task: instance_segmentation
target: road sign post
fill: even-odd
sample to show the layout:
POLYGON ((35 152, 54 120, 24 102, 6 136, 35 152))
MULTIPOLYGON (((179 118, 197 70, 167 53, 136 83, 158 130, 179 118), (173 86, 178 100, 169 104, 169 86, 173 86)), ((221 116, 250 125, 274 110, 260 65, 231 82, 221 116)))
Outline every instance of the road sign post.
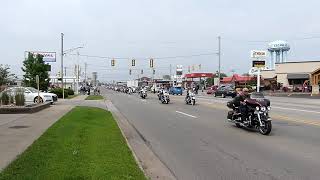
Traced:
POLYGON ((39 75, 36 75, 36 80, 38 93, 38 97, 37 98, 39 104, 40 102, 40 93, 39 80, 39 75))
POLYGON ((261 84, 260 80, 261 78, 261 69, 264 69, 265 67, 265 60, 267 52, 262 50, 252 50, 250 55, 252 59, 252 67, 249 72, 249 74, 258 76, 257 77, 257 92, 260 92, 260 88, 261 84))

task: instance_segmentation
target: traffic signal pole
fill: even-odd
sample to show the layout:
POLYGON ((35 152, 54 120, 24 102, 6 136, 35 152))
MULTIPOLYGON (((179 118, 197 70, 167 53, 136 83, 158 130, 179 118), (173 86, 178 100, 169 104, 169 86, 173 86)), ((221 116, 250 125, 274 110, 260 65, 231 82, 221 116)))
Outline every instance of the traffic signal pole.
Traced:
POLYGON ((218 85, 220 85, 221 73, 221 38, 222 37, 218 36, 218 85))

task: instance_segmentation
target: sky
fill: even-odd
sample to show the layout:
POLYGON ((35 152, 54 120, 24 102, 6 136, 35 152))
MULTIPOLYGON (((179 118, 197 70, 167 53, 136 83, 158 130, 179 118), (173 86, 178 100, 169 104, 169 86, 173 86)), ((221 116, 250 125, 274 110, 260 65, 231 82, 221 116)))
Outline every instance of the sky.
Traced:
POLYGON ((143 76, 150 76, 149 58, 154 58, 155 64, 156 78, 170 73, 170 63, 173 73, 175 65, 183 65, 185 74, 189 66, 201 64, 201 69, 194 72, 215 72, 218 68, 218 58, 216 54, 218 49, 218 36, 221 36, 221 71, 230 75, 234 71, 241 74, 248 72, 251 66, 250 50, 266 50, 269 42, 276 40, 286 40, 292 48, 288 53, 288 61, 320 60, 319 48, 320 42, 320 14, 319 9, 320 1, 314 0, 303 1, 297 0, 240 0, 135 0, 2 0, 0 8, 0 51, 2 55, 0 64, 9 64, 12 71, 20 77, 24 74, 21 69, 25 51, 52 51, 57 52, 57 62, 51 63, 53 76, 60 70, 60 55, 61 47, 60 34, 64 32, 64 48, 68 49, 80 46, 85 47, 66 55, 64 59, 64 65, 67 69, 67 75, 73 75, 75 63, 80 63, 82 73, 84 69, 84 63, 88 63, 87 70, 88 77, 94 71, 98 72, 98 79, 103 81, 135 79, 144 70, 143 76), (77 52, 82 55, 87 55, 109 57, 115 57, 116 64, 115 68, 110 66, 110 58, 92 58, 81 56, 76 56, 77 52), (129 67, 131 59, 136 59, 136 67, 129 67), (162 59, 158 57, 173 57, 175 56, 185 56, 187 57, 162 59), (133 68, 131 77, 129 73, 129 68, 133 68), (200 56, 192 56, 190 55, 211 54, 200 56))

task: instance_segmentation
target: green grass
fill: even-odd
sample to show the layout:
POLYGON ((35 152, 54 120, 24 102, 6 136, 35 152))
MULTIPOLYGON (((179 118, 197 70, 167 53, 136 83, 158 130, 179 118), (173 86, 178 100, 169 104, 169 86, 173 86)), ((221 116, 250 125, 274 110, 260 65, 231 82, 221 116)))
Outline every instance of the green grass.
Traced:
POLYGON ((85 107, 76 107, 68 113, 53 125, 37 140, 33 144, 4 170, 0 175, 1 180, 7 179, 14 180, 48 180, 52 179, 56 180, 65 179, 83 180, 92 179, 122 180, 129 179, 146 179, 142 171, 137 165, 129 148, 110 112, 99 108, 85 107))
POLYGON ((103 96, 99 95, 90 95, 84 100, 102 100, 103 98, 103 96))
POLYGON ((68 95, 67 99, 71 99, 78 96, 77 94, 73 95, 68 95))

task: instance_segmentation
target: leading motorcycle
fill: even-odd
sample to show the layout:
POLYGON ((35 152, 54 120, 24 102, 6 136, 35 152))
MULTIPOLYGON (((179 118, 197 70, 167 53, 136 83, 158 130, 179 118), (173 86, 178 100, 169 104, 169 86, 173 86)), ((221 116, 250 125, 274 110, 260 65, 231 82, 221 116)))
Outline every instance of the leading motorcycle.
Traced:
POLYGON ((252 93, 249 99, 248 97, 244 102, 247 109, 246 114, 244 119, 239 109, 239 107, 230 107, 228 104, 228 107, 233 109, 234 110, 228 112, 228 120, 233 123, 239 128, 243 127, 248 128, 254 128, 258 130, 261 134, 265 135, 269 135, 272 129, 272 126, 271 119, 269 116, 269 112, 271 109, 270 105, 270 101, 267 99, 265 99, 263 95, 259 93, 252 93))
POLYGON ((140 96, 143 100, 144 99, 147 97, 147 92, 143 90, 141 91, 140 92, 140 96))
POLYGON ((159 98, 161 102, 161 103, 166 104, 168 104, 170 102, 169 93, 167 91, 163 91, 163 92, 164 93, 160 94, 160 98, 159 98))
POLYGON ((186 104, 190 104, 195 105, 195 101, 196 102, 194 93, 189 93, 189 95, 185 98, 185 102, 186 104))

